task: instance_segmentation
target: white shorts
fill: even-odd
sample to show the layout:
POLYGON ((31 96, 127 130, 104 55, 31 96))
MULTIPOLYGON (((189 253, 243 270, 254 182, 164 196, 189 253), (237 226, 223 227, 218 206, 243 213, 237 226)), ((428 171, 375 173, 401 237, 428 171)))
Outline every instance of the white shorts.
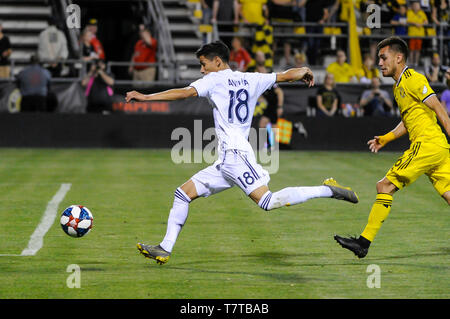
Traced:
POLYGON ((269 183, 270 177, 267 171, 262 168, 262 166, 257 163, 253 152, 245 152, 237 150, 227 150, 222 161, 218 160, 213 164, 195 174, 191 179, 194 183, 199 197, 207 197, 211 195, 222 191, 237 185, 248 195, 258 188, 269 183))

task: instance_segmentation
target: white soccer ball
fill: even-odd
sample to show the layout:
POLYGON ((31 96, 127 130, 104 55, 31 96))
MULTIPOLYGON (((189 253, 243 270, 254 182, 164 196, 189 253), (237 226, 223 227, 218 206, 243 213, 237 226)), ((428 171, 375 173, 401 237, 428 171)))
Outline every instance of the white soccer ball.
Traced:
POLYGON ((93 216, 88 208, 80 205, 71 205, 63 211, 60 219, 60 223, 62 228, 64 232, 70 236, 75 237, 82 237, 89 233, 92 227, 93 223, 93 216))

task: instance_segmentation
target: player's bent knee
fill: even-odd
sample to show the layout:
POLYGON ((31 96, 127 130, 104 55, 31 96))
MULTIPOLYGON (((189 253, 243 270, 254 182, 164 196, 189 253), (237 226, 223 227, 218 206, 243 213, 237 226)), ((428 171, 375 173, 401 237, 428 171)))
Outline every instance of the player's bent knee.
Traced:
POLYGON ((398 189, 395 185, 386 178, 381 179, 383 180, 378 181, 376 185, 377 193, 382 193, 389 194, 393 195, 398 189))
POLYGON ((450 191, 448 191, 442 194, 442 198, 448 203, 449 206, 450 204, 450 191))
POLYGON ((191 201, 192 201, 198 197, 197 190, 193 181, 191 179, 189 180, 177 189, 181 189, 188 197, 190 200, 191 201))

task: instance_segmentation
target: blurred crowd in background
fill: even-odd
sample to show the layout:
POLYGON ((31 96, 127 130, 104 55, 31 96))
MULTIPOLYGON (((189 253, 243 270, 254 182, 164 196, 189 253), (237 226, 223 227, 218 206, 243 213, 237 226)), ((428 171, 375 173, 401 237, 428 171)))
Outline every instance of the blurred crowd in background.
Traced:
MULTIPOLYGON (((362 83, 368 86, 360 97, 359 104, 363 115, 396 116, 395 108, 388 92, 380 88, 383 82, 377 66, 376 44, 382 38, 393 34, 406 37, 410 50, 408 65, 423 72, 431 84, 436 83, 446 84, 448 88, 439 95, 450 114, 450 72, 447 67, 449 63, 450 41, 444 41, 444 47, 437 50, 438 43, 432 39, 443 32, 449 36, 449 0, 425 0, 419 1, 397 0, 362 0, 350 1, 354 6, 362 56, 362 70, 356 70, 347 62, 348 46, 346 37, 338 37, 332 49, 329 38, 311 36, 318 34, 345 34, 347 29, 333 25, 348 21, 347 11, 342 9, 349 4, 347 0, 201 0, 202 15, 200 23, 217 25, 219 33, 228 34, 219 38, 231 48, 230 65, 232 69, 242 71, 272 72, 292 67, 319 66, 325 70, 325 75, 318 87, 316 98, 313 103, 319 116, 334 116, 340 113, 341 99, 335 84, 344 83, 362 83), (236 36, 250 30, 273 36, 273 26, 287 34, 300 34, 312 35, 307 37, 273 37, 269 43, 257 38, 236 36), (381 10, 381 28, 368 28, 366 23, 371 12, 366 9, 375 3, 381 10), (332 61, 324 59, 325 55, 334 56, 332 61), (247 26, 257 26, 248 30, 247 26), (372 35, 377 37, 362 37, 372 35)), ((69 57, 68 41, 61 25, 52 16, 48 21, 48 27, 40 33, 37 52, 30 58, 29 64, 14 77, 22 96, 22 111, 54 111, 55 98, 49 95, 49 89, 52 78, 69 77, 71 72, 64 63, 69 57)), ((97 31, 103 26, 94 18, 89 18, 81 30, 79 40, 80 50, 78 58, 86 63, 87 69, 81 83, 88 101, 87 112, 110 112, 115 76, 105 65, 111 52, 106 52, 97 31)), ((150 83, 158 79, 157 67, 151 64, 158 62, 158 40, 152 33, 152 27, 139 22, 135 26, 136 33, 131 41, 131 49, 127 58, 130 63, 127 70, 129 80, 150 83)), ((0 20, 0 78, 11 78, 10 59, 12 48, 8 36, 2 32, 2 23, 0 20)), ((273 101, 282 109, 281 95, 277 94, 273 101)), ((122 43, 115 48, 124 51, 122 43)))

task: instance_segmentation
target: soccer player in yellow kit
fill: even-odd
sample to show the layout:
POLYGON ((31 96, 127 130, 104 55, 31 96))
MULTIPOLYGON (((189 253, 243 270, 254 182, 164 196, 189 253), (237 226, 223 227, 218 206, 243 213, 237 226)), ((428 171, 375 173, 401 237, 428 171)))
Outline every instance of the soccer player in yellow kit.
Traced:
POLYGON ((368 223, 359 238, 352 237, 346 238, 337 235, 333 237, 344 248, 348 249, 360 258, 365 257, 372 242, 391 209, 394 193, 414 182, 421 174, 426 174, 436 190, 450 206, 450 147, 446 137, 437 123, 438 118, 446 132, 450 137, 450 118, 429 84, 425 76, 406 66, 406 61, 408 54, 408 46, 400 37, 389 37, 378 44, 379 65, 384 77, 392 77, 396 82, 393 87, 394 95, 400 110, 402 121, 390 132, 382 136, 376 136, 368 142, 369 147, 372 152, 376 153, 389 142, 398 138, 408 133, 411 145, 390 169, 384 178, 376 183, 377 195, 368 218, 368 223))

